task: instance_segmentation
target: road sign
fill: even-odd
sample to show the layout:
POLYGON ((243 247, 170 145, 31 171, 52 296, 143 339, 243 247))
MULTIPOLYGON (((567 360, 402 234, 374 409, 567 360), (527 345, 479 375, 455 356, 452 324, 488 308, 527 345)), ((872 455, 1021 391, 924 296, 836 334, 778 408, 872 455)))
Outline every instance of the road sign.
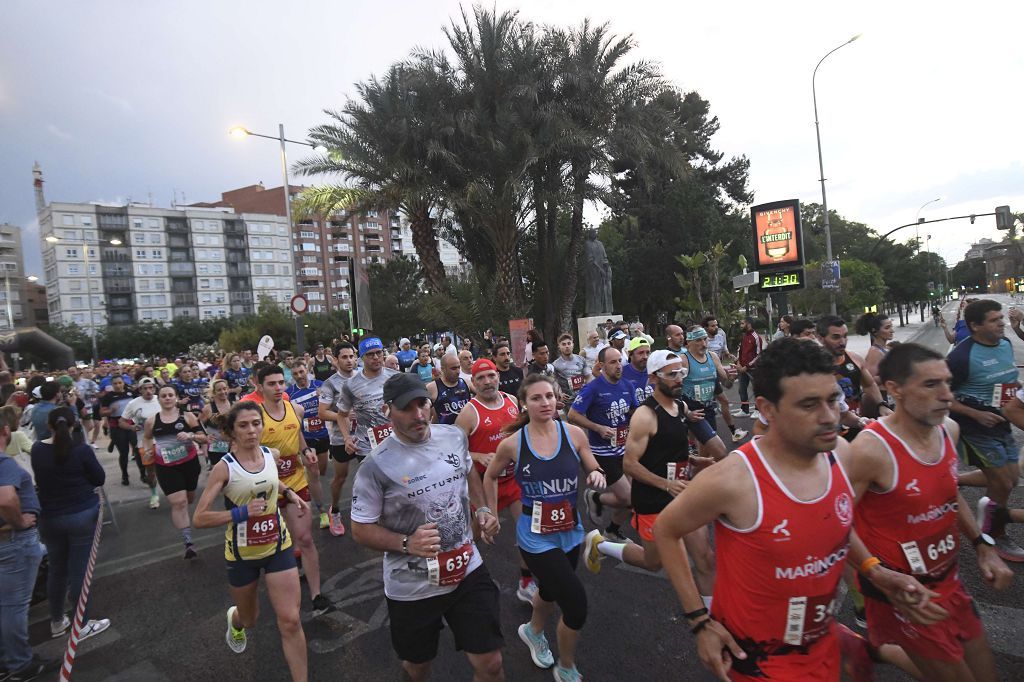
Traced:
POLYGON ((307 298, 301 294, 297 294, 291 298, 290 304, 292 310, 295 314, 302 315, 308 310, 309 303, 307 298))
POLYGON ((757 285, 759 281, 759 271, 754 271, 738 275, 732 278, 733 288, 735 289, 739 289, 757 285))
POLYGON ((824 261, 821 266, 822 289, 838 289, 841 275, 839 260, 833 260, 831 261, 824 261))

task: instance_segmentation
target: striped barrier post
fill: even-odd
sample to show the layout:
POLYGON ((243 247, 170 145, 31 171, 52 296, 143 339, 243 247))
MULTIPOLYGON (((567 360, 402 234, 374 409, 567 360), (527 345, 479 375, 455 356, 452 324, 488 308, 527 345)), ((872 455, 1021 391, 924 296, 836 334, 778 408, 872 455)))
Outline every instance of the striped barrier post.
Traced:
POLYGON ((84 617, 97 556, 103 522, 105 496, 101 487, 98 491, 101 498, 93 541, 80 595, 76 609, 71 631, 64 654, 59 678, 60 682, 68 682, 71 676, 81 630, 85 624, 84 617))

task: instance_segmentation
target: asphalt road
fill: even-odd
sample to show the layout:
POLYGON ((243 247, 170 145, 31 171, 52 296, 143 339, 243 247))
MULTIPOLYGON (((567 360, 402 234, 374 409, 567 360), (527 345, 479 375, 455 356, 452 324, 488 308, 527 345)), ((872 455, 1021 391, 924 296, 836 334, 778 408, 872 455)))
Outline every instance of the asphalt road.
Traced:
MULTIPOLYGON (((223 531, 196 532, 200 555, 193 563, 182 560, 180 540, 171 526, 166 501, 160 510, 147 509, 147 492, 135 481, 127 488, 120 487, 114 455, 99 451, 110 475, 108 489, 117 524, 105 526, 90 608, 94 617, 109 617, 113 624, 107 632, 81 645, 74 669, 75 681, 250 680, 287 680, 287 672, 269 603, 262 593, 260 623, 250 632, 248 651, 234 656, 224 643, 225 611, 230 604, 223 560, 223 531)), ((593 575, 580 567, 591 609, 578 651, 578 667, 589 680, 711 679, 702 670, 669 583, 663 577, 606 560, 601 574, 593 575)), ((312 619, 307 588, 303 590, 303 621, 308 644, 311 679, 398 679, 400 668, 390 645, 379 555, 357 546, 349 536, 334 538, 326 531, 317 531, 326 594, 337 610, 312 619)), ((1024 611, 1021 578, 1005 593, 996 593, 979 584, 973 550, 967 546, 961 556, 963 578, 981 609, 1003 679, 1014 679, 1024 660, 1024 643, 1018 634, 1024 611)), ((549 680, 551 672, 535 669, 515 629, 529 617, 529 607, 514 598, 518 569, 512 525, 505 522, 496 547, 482 547, 485 562, 502 589, 501 614, 505 636, 504 662, 507 680, 549 680)), ((434 667, 434 680, 469 680, 472 675, 463 655, 455 653, 447 633, 434 667)), ((44 604, 33 607, 31 633, 40 655, 60 656, 65 640, 50 640, 44 604)), ((947 345, 938 328, 923 327, 914 339, 945 352, 947 345)), ((901 680, 907 678, 889 667, 875 670, 878 680, 901 680)), ((1024 530, 1011 526, 1010 534, 1024 545, 1024 530)), ((1024 507, 1024 496, 1018 488, 1010 503, 1024 507)), ((1020 364, 1024 364, 1024 345, 1014 340, 1020 364)), ((852 625, 849 602, 839 619, 852 625)), ((973 505, 982 491, 964 490, 973 505)), ((547 631, 554 644, 554 624, 547 631)))

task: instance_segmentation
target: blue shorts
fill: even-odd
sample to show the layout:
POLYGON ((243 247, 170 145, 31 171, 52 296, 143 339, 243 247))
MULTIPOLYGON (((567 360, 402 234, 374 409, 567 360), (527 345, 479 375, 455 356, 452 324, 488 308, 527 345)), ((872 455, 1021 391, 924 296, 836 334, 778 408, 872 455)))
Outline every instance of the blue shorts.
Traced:
POLYGON ((994 430, 987 433, 975 433, 969 434, 961 433, 957 447, 961 459, 967 464, 981 468, 997 468, 1017 463, 1019 459, 1019 450, 1010 431, 1004 433, 994 430))
POLYGON ((268 574, 287 570, 298 567, 294 554, 293 549, 290 545, 288 548, 281 550, 270 556, 261 559, 247 560, 230 560, 226 561, 229 584, 233 587, 244 587, 258 580, 261 572, 268 574))

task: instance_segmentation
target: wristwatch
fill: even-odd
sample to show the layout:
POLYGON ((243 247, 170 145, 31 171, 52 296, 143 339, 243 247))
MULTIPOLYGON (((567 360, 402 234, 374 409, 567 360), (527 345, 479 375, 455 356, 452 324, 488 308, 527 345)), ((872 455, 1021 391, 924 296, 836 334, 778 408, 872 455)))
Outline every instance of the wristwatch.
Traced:
POLYGON ((991 547, 995 547, 995 542, 993 538, 986 533, 981 533, 971 541, 972 546, 976 548, 983 544, 991 547))

